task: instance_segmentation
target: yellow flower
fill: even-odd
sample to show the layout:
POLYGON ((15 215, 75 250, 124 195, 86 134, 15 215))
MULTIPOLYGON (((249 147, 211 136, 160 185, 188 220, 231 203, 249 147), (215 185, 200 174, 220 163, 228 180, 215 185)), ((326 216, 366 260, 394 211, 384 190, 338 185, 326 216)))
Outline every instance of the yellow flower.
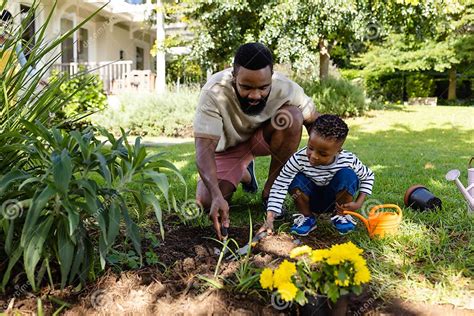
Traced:
POLYGON ((335 283, 336 285, 345 287, 349 286, 349 279, 345 279, 344 281, 337 279, 336 278, 335 283))
POLYGON ((263 289, 267 289, 267 288, 271 290, 273 289, 273 271, 270 269, 269 268, 265 268, 260 275, 260 282, 261 286, 263 289))
POLYGON ((363 250, 354 245, 352 242, 346 242, 348 243, 334 245, 329 249, 330 254, 328 258, 327 263, 331 265, 336 265, 342 262, 346 261, 350 261, 354 262, 360 261, 360 255, 363 251, 363 250))
POLYGON ((366 283, 370 281, 370 272, 367 267, 366 265, 359 267, 356 272, 354 278, 354 282, 356 285, 360 285, 362 283, 366 283))
POLYGON ((306 245, 299 247, 297 247, 291 250, 290 254, 290 258, 292 258, 292 259, 303 255, 310 254, 311 254, 312 250, 312 248, 306 245))
POLYGON ((292 301, 295 297, 298 289, 297 288, 292 282, 284 282, 278 287, 278 291, 282 299, 286 301, 292 301))
POLYGON ((296 273, 296 268, 295 263, 284 260, 280 265, 274 272, 273 279, 273 283, 275 287, 279 287, 282 284, 291 281, 291 277, 296 273))
POLYGON ((323 260, 328 257, 330 253, 328 249, 318 249, 312 251, 310 256, 311 260, 311 263, 315 263, 323 260))

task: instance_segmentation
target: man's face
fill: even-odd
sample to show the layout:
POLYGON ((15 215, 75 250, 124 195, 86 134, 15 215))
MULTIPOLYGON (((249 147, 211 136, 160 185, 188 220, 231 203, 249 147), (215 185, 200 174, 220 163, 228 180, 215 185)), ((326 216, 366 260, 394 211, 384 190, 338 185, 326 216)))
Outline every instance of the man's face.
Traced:
POLYGON ((263 111, 264 108, 271 90, 272 78, 272 71, 270 66, 257 70, 250 70, 240 66, 234 74, 234 87, 243 112, 249 115, 256 115, 263 111))

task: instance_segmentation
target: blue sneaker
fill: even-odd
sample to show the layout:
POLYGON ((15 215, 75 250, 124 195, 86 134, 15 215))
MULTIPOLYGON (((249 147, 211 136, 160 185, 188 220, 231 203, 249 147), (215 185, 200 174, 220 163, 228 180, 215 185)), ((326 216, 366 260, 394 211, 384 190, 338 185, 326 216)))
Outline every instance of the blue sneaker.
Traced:
POLYGON ((302 236, 306 236, 317 227, 316 223, 316 219, 312 216, 307 217, 302 214, 295 214, 292 216, 296 217, 294 220, 294 224, 291 228, 290 232, 297 235, 302 236))
POLYGON ((258 184, 257 180, 255 176, 255 164, 254 160, 252 160, 247 167, 247 169, 249 172, 250 173, 251 179, 250 183, 246 184, 247 183, 242 183, 242 188, 245 192, 250 193, 256 193, 258 190, 258 184))
POLYGON ((348 233, 354 230, 356 226, 356 222, 355 221, 352 217, 351 215, 334 215, 331 219, 333 225, 340 234, 343 235, 348 233))

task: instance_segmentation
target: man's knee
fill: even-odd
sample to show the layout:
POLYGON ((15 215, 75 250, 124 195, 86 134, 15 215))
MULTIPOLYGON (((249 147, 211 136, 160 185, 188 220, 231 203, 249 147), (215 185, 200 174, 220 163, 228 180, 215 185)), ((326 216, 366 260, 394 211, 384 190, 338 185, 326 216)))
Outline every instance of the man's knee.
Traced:
MULTIPOLYGON (((211 207, 212 202, 212 198, 207 188, 203 182, 199 180, 197 185, 196 196, 196 202, 200 204, 203 208, 208 209, 211 207)), ((231 182, 224 180, 219 180, 219 188, 224 198, 229 202, 231 199, 235 190, 234 186, 231 182)))
POLYGON ((285 105, 278 111, 275 117, 275 123, 281 122, 285 124, 286 128, 281 130, 286 132, 293 133, 299 135, 301 131, 303 125, 304 119, 300 109, 293 105, 285 105))

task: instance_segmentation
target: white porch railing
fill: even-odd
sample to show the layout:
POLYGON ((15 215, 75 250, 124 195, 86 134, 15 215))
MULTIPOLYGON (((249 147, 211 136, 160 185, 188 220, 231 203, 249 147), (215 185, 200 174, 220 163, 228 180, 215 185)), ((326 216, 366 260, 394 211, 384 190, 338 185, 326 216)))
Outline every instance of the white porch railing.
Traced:
POLYGON ((109 94, 112 92, 117 82, 123 81, 126 74, 131 72, 133 63, 133 61, 129 60, 119 61, 106 61, 95 63, 96 62, 76 63, 65 63, 57 64, 53 65, 53 69, 62 72, 66 73, 70 75, 74 75, 81 71, 86 71, 90 73, 98 74, 103 82, 105 92, 109 94))

